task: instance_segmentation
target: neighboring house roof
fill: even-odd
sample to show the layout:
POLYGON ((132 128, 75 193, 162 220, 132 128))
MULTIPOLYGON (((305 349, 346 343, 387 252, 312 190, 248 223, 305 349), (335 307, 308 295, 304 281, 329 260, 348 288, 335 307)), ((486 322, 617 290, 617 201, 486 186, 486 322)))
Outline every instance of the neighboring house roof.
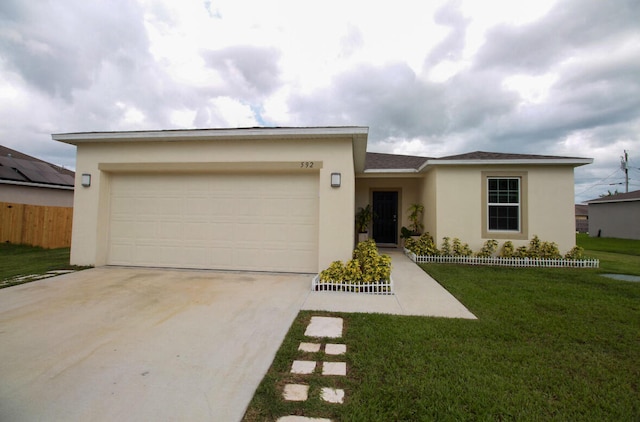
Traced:
POLYGON ((588 205, 582 204, 575 204, 575 215, 578 216, 588 216, 588 205))
POLYGON ((636 201, 640 201, 640 190, 630 192, 626 193, 621 193, 610 195, 595 199, 587 201, 588 204, 599 203, 624 202, 636 201))
POLYGON ((379 153, 375 153, 367 152, 365 168, 368 169, 412 169, 417 171, 429 158, 425 157, 379 153))
POLYGON ((39 159, 9 148, 0 145, 0 183, 9 184, 52 187, 59 188, 66 188, 74 186, 75 172, 49 163, 39 159))

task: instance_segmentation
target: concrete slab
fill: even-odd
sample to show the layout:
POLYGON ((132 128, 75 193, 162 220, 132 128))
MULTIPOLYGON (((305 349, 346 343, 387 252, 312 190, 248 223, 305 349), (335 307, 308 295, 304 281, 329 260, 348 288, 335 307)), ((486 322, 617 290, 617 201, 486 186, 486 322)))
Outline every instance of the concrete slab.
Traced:
POLYGON ((330 343, 325 345, 325 353, 329 355, 341 355, 346 353, 346 345, 344 344, 332 344, 330 343))
POLYGON ((305 331, 305 336, 322 338, 320 337, 337 338, 342 337, 343 319, 334 317, 319 317, 315 316, 311 318, 310 323, 305 331))
POLYGON ((304 343, 300 343, 298 350, 301 351, 311 353, 319 352, 320 350, 321 344, 317 343, 308 343, 302 342, 304 343))
POLYGON ((126 421, 154 420, 236 421, 240 419, 309 291, 310 275, 298 275, 115 268, 103 267, 64 275, 0 290, 0 421, 46 420, 65 421, 111 420, 126 421))
POLYGON ((288 401, 306 401, 308 398, 308 394, 309 386, 300 384, 286 384, 284 387, 283 398, 288 401))
POLYGON ((310 310, 340 312, 375 313, 473 319, 477 319, 469 310, 444 288, 408 258, 398 249, 381 249, 381 253, 390 255, 392 259, 392 276, 394 281, 395 295, 375 295, 333 292, 311 292, 302 307, 303 310, 310 310))
POLYGON ((322 371, 322 375, 331 376, 335 375, 336 376, 346 376, 346 362, 323 362, 322 371))
POLYGON ((325 387, 321 388, 321 396, 322 400, 326 402, 333 403, 342 404, 344 401, 345 393, 343 389, 336 389, 325 387))
POLYGON ((316 418, 301 416, 285 416, 277 419, 277 422, 333 422, 329 419, 323 418, 316 418))
POLYGON ((296 374, 311 374, 315 371, 316 365, 316 361, 308 361, 294 360, 291 368, 290 372, 296 374))

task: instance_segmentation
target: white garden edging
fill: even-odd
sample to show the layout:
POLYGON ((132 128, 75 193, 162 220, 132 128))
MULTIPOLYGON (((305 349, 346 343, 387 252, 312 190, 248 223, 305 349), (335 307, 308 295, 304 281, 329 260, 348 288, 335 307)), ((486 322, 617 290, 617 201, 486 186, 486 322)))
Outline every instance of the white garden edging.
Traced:
POLYGON ((342 281, 336 282, 332 281, 326 282, 320 281, 318 274, 312 280, 312 291, 344 292, 366 294, 389 295, 394 295, 393 280, 392 276, 389 281, 380 281, 376 283, 346 283, 342 281))
POLYGON ((599 259, 576 259, 578 260, 564 259, 530 258, 481 257, 447 256, 419 256, 405 248, 404 251, 406 256, 410 258, 415 263, 451 263, 471 265, 486 265, 516 267, 528 267, 583 268, 599 268, 599 259))

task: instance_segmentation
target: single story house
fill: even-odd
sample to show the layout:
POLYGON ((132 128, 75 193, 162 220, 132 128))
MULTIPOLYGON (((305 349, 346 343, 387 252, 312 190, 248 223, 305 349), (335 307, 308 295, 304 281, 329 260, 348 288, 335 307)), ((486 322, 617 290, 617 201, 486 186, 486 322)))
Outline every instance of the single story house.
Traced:
POLYGON ((628 193, 620 193, 587 201, 589 216, 589 233, 591 237, 625 238, 626 239, 640 239, 640 190, 636 190, 628 193))
POLYGON ((81 265, 120 265, 316 273, 335 260, 349 260, 356 238, 354 216, 357 209, 371 203, 376 215, 369 234, 382 246, 398 246, 400 228, 409 224, 406 211, 413 202, 425 206, 424 227, 437 239, 458 237, 477 251, 487 239, 512 240, 516 246, 527 244, 533 235, 557 243, 563 252, 574 247, 574 167, 590 163, 592 159, 565 157, 478 152, 439 158, 367 153, 368 127, 307 127, 303 128, 259 128, 70 133, 52 135, 52 139, 77 146, 77 169, 71 263, 81 265))
POLYGON ((73 207, 75 176, 73 171, 60 167, 4 146, 0 145, 0 202, 44 206, 73 207))
POLYGON ((588 205, 584 204, 576 204, 575 207, 576 232, 581 233, 587 233, 589 229, 589 222, 588 205))

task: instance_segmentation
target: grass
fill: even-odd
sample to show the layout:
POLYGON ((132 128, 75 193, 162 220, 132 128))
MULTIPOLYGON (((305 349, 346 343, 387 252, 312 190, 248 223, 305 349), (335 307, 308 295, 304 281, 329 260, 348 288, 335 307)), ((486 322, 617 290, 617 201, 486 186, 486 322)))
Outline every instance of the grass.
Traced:
POLYGON ((576 238, 576 243, 585 249, 585 255, 591 258, 596 258, 600 260, 600 266, 603 272, 636 275, 640 275, 640 240, 590 237, 586 234, 578 234, 576 238))
POLYGON ((569 420, 640 421, 640 336, 640 283, 626 282, 604 278, 599 274, 619 269, 637 271, 637 248, 631 247, 635 255, 625 254, 624 241, 619 248, 612 242, 608 251, 588 250, 612 254, 611 260, 603 261, 599 270, 526 268, 521 269, 434 264, 427 264, 422 267, 468 307, 480 319, 470 320, 361 314, 330 314, 345 318, 344 342, 348 347, 347 357, 348 376, 341 380, 317 375, 292 377, 288 372, 294 359, 322 360, 331 358, 318 354, 307 355, 297 351, 298 343, 305 341, 303 333, 311 315, 330 315, 322 312, 301 312, 292 326, 271 367, 257 390, 245 416, 244 421, 269 421, 285 415, 297 414, 343 421, 500 420, 569 420), (310 398, 307 402, 285 402, 281 397, 283 384, 298 381, 311 385, 310 398), (346 390, 345 403, 341 405, 321 403, 318 397, 319 387, 333 385, 346 390))
POLYGON ((19 281, 6 281, 17 277, 31 275, 40 275, 52 270, 79 269, 81 268, 69 265, 70 248, 46 249, 31 246, 2 243, 0 246, 0 288, 2 288, 24 283, 33 280, 27 279, 19 281))

